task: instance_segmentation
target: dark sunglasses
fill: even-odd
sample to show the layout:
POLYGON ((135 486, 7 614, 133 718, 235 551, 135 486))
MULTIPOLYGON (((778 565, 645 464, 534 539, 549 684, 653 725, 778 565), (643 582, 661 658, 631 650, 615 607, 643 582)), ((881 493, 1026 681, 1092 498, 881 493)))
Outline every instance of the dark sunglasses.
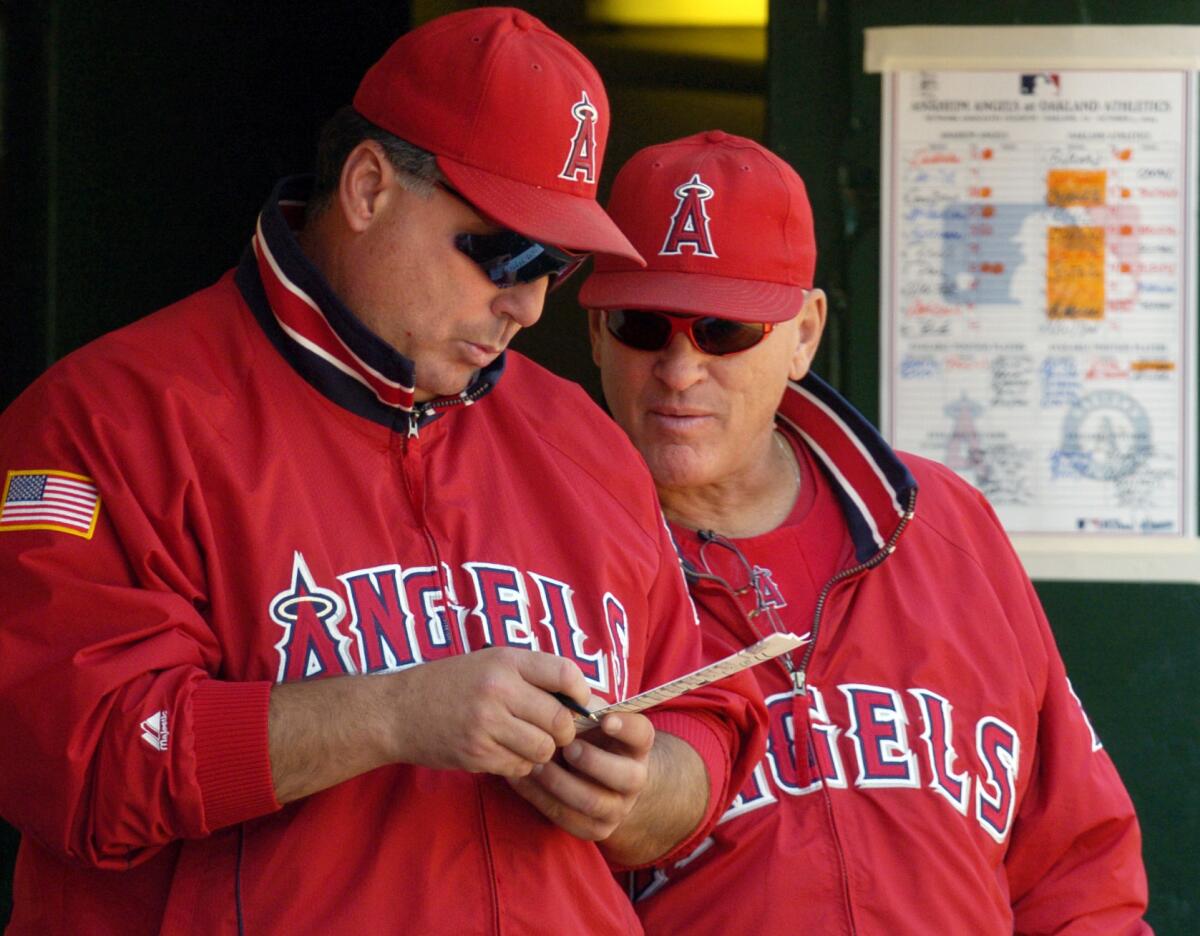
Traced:
POLYGON ((546 276, 552 277, 550 289, 556 288, 582 265, 588 255, 571 254, 561 249, 530 239, 511 230, 493 234, 457 234, 454 239, 455 247, 479 266, 492 283, 500 288, 508 288, 521 283, 529 283, 546 276))
MULTIPOLYGON (((574 253, 531 239, 514 231, 504 230, 492 234, 463 233, 455 236, 454 241, 456 248, 477 264, 492 283, 500 288, 509 288, 518 284, 533 282, 545 276, 551 276, 550 289, 555 289, 582 265, 589 255, 574 253)), ((438 186, 465 204, 483 218, 492 221, 457 191, 442 183, 438 186)))
POLYGON ((631 348, 646 351, 659 351, 666 347, 677 333, 685 333, 696 348, 707 354, 720 356, 745 351, 761 342, 773 328, 773 323, 742 322, 713 316, 687 316, 656 311, 629 309, 606 310, 605 316, 607 329, 617 340, 631 348))

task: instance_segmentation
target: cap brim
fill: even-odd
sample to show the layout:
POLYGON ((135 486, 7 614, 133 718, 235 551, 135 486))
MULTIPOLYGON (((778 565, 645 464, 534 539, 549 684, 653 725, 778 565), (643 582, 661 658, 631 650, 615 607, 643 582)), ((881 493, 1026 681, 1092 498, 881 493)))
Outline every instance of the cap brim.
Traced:
POLYGON ((593 199, 511 180, 439 155, 437 161, 440 169, 457 191, 493 220, 527 237, 576 252, 606 254, 622 257, 644 266, 645 262, 639 253, 597 202, 593 199))
POLYGON ((617 308, 641 308, 702 315, 711 315, 748 322, 782 322, 794 317, 801 311, 809 288, 803 286, 717 276, 708 274, 648 270, 644 271, 593 271, 580 289, 577 301, 586 308, 606 309, 617 308))

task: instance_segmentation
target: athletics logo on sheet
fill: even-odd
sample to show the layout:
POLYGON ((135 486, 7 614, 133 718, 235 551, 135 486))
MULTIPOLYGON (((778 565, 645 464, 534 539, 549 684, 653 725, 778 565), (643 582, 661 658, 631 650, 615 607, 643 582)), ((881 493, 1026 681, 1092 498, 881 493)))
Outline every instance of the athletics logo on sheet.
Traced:
POLYGON ((39 469, 9 471, 6 477, 0 507, 0 532, 43 529, 66 533, 90 539, 94 532, 100 509, 100 496, 94 481, 83 475, 61 471, 39 469))

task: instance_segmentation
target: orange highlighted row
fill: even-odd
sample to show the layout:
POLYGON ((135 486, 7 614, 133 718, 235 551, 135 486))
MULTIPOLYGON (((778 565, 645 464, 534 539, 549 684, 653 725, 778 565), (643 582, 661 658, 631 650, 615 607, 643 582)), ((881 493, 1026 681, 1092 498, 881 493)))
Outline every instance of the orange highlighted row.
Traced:
POLYGON ((1046 204, 1051 206, 1062 207, 1081 206, 1085 207, 1100 206, 1106 204, 1107 174, 1104 170, 1050 170, 1047 174, 1046 204))
POLYGON ((1047 314, 1050 319, 1079 319, 1098 320, 1104 318, 1105 300, 1105 236, 1103 227, 1064 226, 1047 228, 1047 253, 1046 282, 1047 314))
POLYGON ((1150 360, 1144 361, 1135 361, 1130 364, 1132 371, 1151 372, 1167 372, 1175 370, 1175 362, 1172 361, 1150 360))

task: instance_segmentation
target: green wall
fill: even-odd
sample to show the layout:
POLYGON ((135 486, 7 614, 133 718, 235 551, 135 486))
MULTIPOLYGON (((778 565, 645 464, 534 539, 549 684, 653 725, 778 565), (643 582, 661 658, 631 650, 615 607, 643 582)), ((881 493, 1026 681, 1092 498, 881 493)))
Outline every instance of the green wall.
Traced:
MULTIPOLYGON (((972 4, 934 0, 926 2, 777 0, 771 3, 768 74, 768 143, 795 166, 808 183, 817 220, 820 249, 818 283, 830 291, 833 323, 819 369, 826 374, 872 419, 879 411, 879 239, 881 78, 862 73, 864 30, 871 27, 913 25, 1200 23, 1200 3, 1061 2, 972 4)), ((1189 785, 1200 769, 1200 717, 1193 702, 1200 662, 1200 586, 1036 581, 1036 587, 1052 623, 1074 685, 1139 810, 1151 896, 1148 919, 1159 934, 1200 933, 1200 806, 1189 785)))

